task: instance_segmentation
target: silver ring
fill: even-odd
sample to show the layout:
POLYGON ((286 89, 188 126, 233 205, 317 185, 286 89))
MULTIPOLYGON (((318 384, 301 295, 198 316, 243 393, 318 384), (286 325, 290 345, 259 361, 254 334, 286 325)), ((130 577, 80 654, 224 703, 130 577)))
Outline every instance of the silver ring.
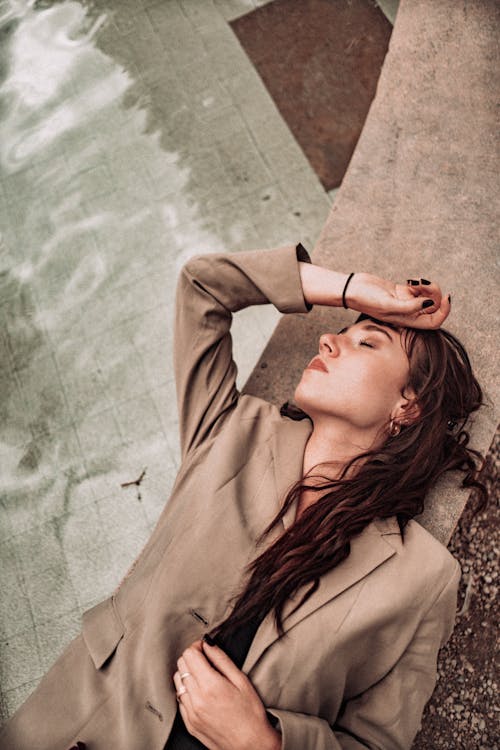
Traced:
POLYGON ((179 678, 182 680, 188 676, 191 676, 191 673, 187 672, 184 672, 179 675, 179 678))

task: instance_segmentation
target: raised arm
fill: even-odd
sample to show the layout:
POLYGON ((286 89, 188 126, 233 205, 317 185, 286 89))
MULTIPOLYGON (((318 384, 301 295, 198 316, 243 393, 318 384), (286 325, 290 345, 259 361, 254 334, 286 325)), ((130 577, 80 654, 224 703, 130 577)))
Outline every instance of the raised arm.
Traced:
POLYGON ((303 266, 310 262, 307 251, 300 245, 267 250, 259 250, 227 254, 211 254, 195 256, 186 263, 181 272, 177 288, 175 324, 174 358, 182 458, 202 443, 223 421, 225 416, 236 404, 238 393, 235 383, 237 370, 232 355, 232 342, 230 331, 233 313, 248 306, 272 303, 281 313, 307 312, 309 308, 304 299, 299 272, 299 260, 303 266))
POLYGON ((311 264, 307 251, 300 244, 269 250, 258 250, 227 254, 207 254, 193 257, 183 266, 177 288, 175 326, 174 358, 182 458, 198 446, 224 421, 224 417, 236 404, 238 394, 235 383, 237 370, 232 355, 231 325, 233 313, 248 306, 271 303, 282 313, 308 312, 314 304, 341 306, 344 298, 348 307, 392 323, 420 328, 438 328, 451 310, 449 298, 442 295, 438 285, 427 282, 400 285, 366 273, 355 273, 345 288, 349 275, 311 264))
POLYGON ((408 280, 407 284, 400 284, 366 273, 355 273, 350 275, 310 264, 300 263, 300 273, 305 300, 313 305, 341 306, 344 300, 347 308, 362 312, 380 320, 408 327, 434 329, 440 327, 450 312, 450 296, 442 294, 438 285, 422 279, 408 280))

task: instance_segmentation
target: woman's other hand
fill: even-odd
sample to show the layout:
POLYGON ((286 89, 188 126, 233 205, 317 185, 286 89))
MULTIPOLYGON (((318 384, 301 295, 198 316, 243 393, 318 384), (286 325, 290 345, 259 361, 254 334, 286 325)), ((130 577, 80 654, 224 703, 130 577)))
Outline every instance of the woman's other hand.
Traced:
POLYGON ((249 679, 218 646, 212 646, 202 641, 196 641, 185 650, 177 662, 178 670, 173 677, 181 715, 188 731, 211 750, 278 750, 281 746, 281 736, 271 725, 267 719, 265 708, 249 679))
POLYGON ((342 294, 345 289, 345 300, 348 308, 397 325, 426 329, 436 329, 440 327, 449 314, 451 305, 449 296, 442 293, 439 286, 424 279, 409 279, 406 284, 399 284, 365 272, 354 273, 346 286, 349 275, 304 262, 299 262, 300 277, 305 301, 313 305, 342 306, 343 302, 342 294))

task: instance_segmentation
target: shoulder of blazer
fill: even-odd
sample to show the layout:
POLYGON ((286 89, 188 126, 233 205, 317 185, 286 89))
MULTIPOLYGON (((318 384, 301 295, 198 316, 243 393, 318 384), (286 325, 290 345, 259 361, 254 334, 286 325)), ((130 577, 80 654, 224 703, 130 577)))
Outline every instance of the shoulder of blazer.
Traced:
POLYGON ((278 407, 272 403, 258 396, 250 394, 243 393, 239 396, 235 412, 239 419, 267 418, 273 421, 280 421, 283 419, 280 414, 278 407))
POLYGON ((406 526, 402 537, 396 517, 386 519, 376 519, 373 524, 384 538, 395 550, 398 556, 403 560, 420 568, 422 575, 431 575, 439 579, 448 580, 460 567, 458 562, 446 547, 426 529, 414 519, 410 520, 406 526))
POLYGON ((293 406, 287 401, 279 407, 261 397, 252 394, 240 393, 234 412, 241 419, 267 418, 273 423, 291 423, 295 422, 306 421, 312 424, 311 418, 301 410, 293 406))
POLYGON ((209 436, 186 456, 181 464, 179 473, 184 471, 194 463, 198 462, 198 455, 205 454, 212 445, 219 440, 221 435, 226 435, 235 431, 240 435, 242 423, 259 420, 269 425, 271 431, 276 423, 283 419, 280 415, 278 408, 270 402, 256 396, 248 394, 239 394, 236 403, 229 408, 226 412, 220 415, 213 427, 209 436))

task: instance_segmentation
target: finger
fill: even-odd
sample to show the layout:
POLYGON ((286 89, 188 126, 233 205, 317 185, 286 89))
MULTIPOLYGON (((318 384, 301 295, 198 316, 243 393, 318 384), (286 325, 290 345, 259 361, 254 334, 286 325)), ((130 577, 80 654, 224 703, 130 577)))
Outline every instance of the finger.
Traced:
POLYGON ((411 278, 412 279, 407 279, 407 285, 411 287, 416 287, 421 286, 427 288, 431 288, 436 285, 433 282, 423 278, 419 278, 415 279, 411 278))
POLYGON ((416 280, 418 279, 409 279, 407 283, 407 287, 413 295, 427 298, 435 300, 439 306, 442 296, 441 290, 438 284, 424 279, 416 280))
POLYGON ((179 661, 183 665, 183 669, 191 674, 199 685, 206 685, 216 677, 223 676, 214 668, 201 648, 188 647, 183 653, 179 661))
POLYGON ((397 297, 400 302, 412 302, 415 304, 406 304, 406 310, 404 305, 400 305, 398 311, 409 313, 414 312, 418 313, 423 310, 427 314, 434 312, 440 307, 443 296, 439 285, 423 278, 423 283, 413 279, 409 279, 406 288, 396 284, 397 297))
POLYGON ((390 316, 391 318, 403 315, 416 315, 431 307, 435 310, 441 304, 441 290, 437 285, 424 287, 420 285, 414 286, 395 284, 395 294, 391 295, 389 299, 384 301, 384 309, 377 311, 382 315, 390 316))
POLYGON ((396 315, 392 317, 392 322, 398 325, 406 326, 411 328, 426 329, 436 329, 440 327, 449 314, 451 307, 451 302, 449 296, 444 296, 438 309, 429 308, 430 312, 425 309, 421 310, 415 315, 410 315, 406 317, 402 316, 400 317, 396 315))
POLYGON ((246 677, 243 672, 239 669, 225 652, 218 645, 211 645, 204 641, 203 640, 202 647, 207 657, 220 673, 224 676, 237 687, 240 687, 246 679, 246 677))
MULTIPOLYGON (((381 316, 385 315, 390 316, 391 320, 395 317, 399 316, 416 315, 421 313, 431 307, 435 310, 436 303, 432 298, 429 305, 426 301, 430 298, 423 298, 420 296, 415 296, 404 299, 393 299, 390 303, 390 309, 387 309, 386 313, 381 313, 381 316)), ((440 299, 437 304, 439 305, 440 299)))
MULTIPOLYGON (((184 681, 181 677, 181 673, 177 670, 174 674, 173 679, 174 684, 177 692, 184 693, 189 691, 189 687, 184 681)), ((194 682, 190 684, 192 689, 194 686, 194 682)))
POLYGON ((415 286, 407 285, 405 288, 406 291, 415 297, 420 296, 420 290, 415 286))
POLYGON ((191 673, 187 667, 186 663, 182 656, 177 660, 177 665, 179 677, 182 674, 186 675, 189 674, 190 676, 185 678, 186 680, 190 679, 192 682, 196 682, 196 675, 191 673))
POLYGON ((191 681, 192 683, 196 683, 196 679, 195 675, 190 673, 188 670, 184 660, 181 656, 177 662, 179 676, 182 681, 187 680, 191 681))
POLYGON ((414 326, 431 329, 436 329, 440 327, 448 316, 451 310, 451 299, 450 295, 445 295, 442 299, 439 307, 434 311, 419 316, 414 326), (419 322, 422 325, 418 325, 419 322))
POLYGON ((191 697, 188 689, 183 683, 180 677, 180 673, 178 671, 173 675, 173 680, 177 698, 179 704, 183 702, 187 705, 191 705, 191 697))

